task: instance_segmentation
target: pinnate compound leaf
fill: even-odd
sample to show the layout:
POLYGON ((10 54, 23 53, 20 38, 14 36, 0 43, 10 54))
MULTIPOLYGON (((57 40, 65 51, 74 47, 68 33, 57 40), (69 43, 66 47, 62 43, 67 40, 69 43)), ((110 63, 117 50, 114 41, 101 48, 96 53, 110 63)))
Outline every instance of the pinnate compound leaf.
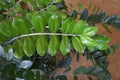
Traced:
POLYGON ((88 27, 88 24, 85 22, 81 20, 79 21, 75 24, 73 31, 71 32, 77 34, 82 34, 84 30, 88 27))
POLYGON ((48 47, 48 51, 52 57, 53 56, 57 53, 58 49, 59 51, 60 44, 59 37, 57 36, 51 36, 50 41, 48 47))
POLYGON ((31 22, 34 28, 37 32, 44 32, 46 27, 46 23, 43 16, 37 13, 33 13, 35 14, 32 14, 32 17, 31 22))
POLYGON ((55 14, 54 14, 49 18, 48 23, 48 24, 50 32, 57 32, 60 26, 61 22, 61 17, 55 14))
POLYGON ((85 48, 84 44, 82 43, 80 38, 78 37, 73 37, 72 40, 72 44, 75 50, 81 53, 83 53, 85 48))
POLYGON ((23 47, 22 40, 15 40, 15 43, 14 41, 13 46, 14 56, 18 58, 22 58, 25 54, 24 55, 23 47))
POLYGON ((36 47, 37 52, 40 56, 44 56, 48 49, 48 42, 46 36, 39 36, 37 40, 36 47))
POLYGON ((69 40, 67 36, 62 36, 62 40, 60 46, 60 50, 63 55, 65 55, 69 53, 70 51, 70 47, 71 49, 69 40))
POLYGON ((96 27, 90 27, 86 28, 83 32, 83 35, 88 36, 92 36, 96 35, 96 34, 98 30, 98 28, 96 27))
POLYGON ((31 38, 33 37, 26 37, 24 40, 23 45, 23 49, 25 53, 28 57, 30 57, 34 54, 35 50, 35 44, 33 39, 31 38))

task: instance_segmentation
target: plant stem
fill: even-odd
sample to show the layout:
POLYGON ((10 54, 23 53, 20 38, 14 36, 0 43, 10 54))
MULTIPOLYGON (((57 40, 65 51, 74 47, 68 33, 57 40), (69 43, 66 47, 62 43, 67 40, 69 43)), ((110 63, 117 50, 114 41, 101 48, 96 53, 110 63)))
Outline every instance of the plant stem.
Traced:
POLYGON ((74 34, 68 34, 56 33, 33 33, 29 34, 25 34, 17 37, 12 38, 8 43, 9 44, 16 40, 24 37, 35 36, 44 35, 57 36, 80 36, 82 35, 74 34))
POLYGON ((44 11, 49 8, 53 5, 55 0, 54 0, 50 3, 51 4, 41 10, 36 13, 39 13, 41 12, 44 11))
POLYGON ((16 2, 18 3, 16 4, 18 4, 23 1, 21 0, 20 0, 16 2))

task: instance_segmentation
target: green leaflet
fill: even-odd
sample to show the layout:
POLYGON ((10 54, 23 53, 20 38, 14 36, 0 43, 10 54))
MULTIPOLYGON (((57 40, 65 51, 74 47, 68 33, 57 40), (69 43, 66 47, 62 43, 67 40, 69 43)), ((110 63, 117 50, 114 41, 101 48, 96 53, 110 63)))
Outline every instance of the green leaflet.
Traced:
POLYGON ((104 36, 100 35, 102 36, 97 36, 93 39, 97 42, 97 46, 96 47, 101 50, 103 50, 107 49, 108 46, 107 45, 110 41, 110 39, 108 37, 104 36))
POLYGON ((89 74, 91 74, 96 70, 96 66, 90 66, 86 68, 86 70, 85 74, 91 75, 89 74))
POLYGON ((82 42, 84 45, 92 47, 97 45, 96 41, 95 41, 91 38, 87 36, 82 36, 80 37, 82 42))
POLYGON ((65 20, 66 19, 68 15, 66 13, 59 11, 57 11, 59 12, 55 13, 61 17, 61 20, 65 20))
POLYGON ((8 41, 9 38, 4 35, 0 33, 0 43, 2 41, 3 42, 4 41, 8 41))
POLYGON ((37 32, 44 32, 46 27, 46 23, 42 15, 38 14, 39 13, 34 13, 32 16, 31 22, 34 28, 37 32))
POLYGON ((27 12, 26 17, 29 22, 31 22, 32 18, 32 16, 35 14, 33 13, 28 13, 27 12))
POLYGON ((4 25, 2 21, 0 24, 0 41, 7 41, 9 37, 8 32, 8 30, 7 30, 5 25, 4 25))
POLYGON ((18 17, 14 18, 12 22, 12 26, 15 31, 16 33, 17 31, 16 35, 17 33, 20 34, 25 34, 29 33, 29 30, 30 24, 27 20, 22 18, 16 18, 18 17))
POLYGON ((0 33, 6 36, 8 36, 9 33, 7 29, 6 28, 6 27, 2 21, 0 24, 0 33))
POLYGON ((73 37, 72 40, 72 44, 75 50, 81 53, 83 53, 85 48, 84 44, 82 43, 80 38, 78 37, 73 37))
POLYGON ((22 58, 24 55, 23 46, 22 41, 17 39, 16 41, 15 39, 15 43, 14 41, 13 46, 14 56, 18 58, 22 58))
POLYGON ((98 30, 98 28, 96 27, 89 27, 87 28, 83 31, 83 35, 86 36, 92 36, 96 35, 96 34, 98 30))
POLYGON ((69 40, 67 36, 62 36, 62 40, 60 46, 60 50, 63 55, 65 55, 69 53, 71 48, 71 46, 69 40))
POLYGON ((14 4, 13 8, 15 12, 19 12, 19 11, 21 8, 21 4, 14 4))
POLYGON ((17 32, 13 29, 12 24, 10 21, 3 21, 5 22, 1 22, 0 25, 0 33, 4 35, 9 37, 13 37, 17 36, 17 32))
POLYGON ((99 35, 101 36, 97 36, 93 39, 98 43, 106 43, 106 44, 110 42, 110 40, 107 36, 99 35))
POLYGON ((34 10, 37 10, 38 8, 34 0, 29 0, 29 1, 31 5, 34 10))
POLYGON ((18 69, 15 71, 15 75, 20 78, 23 78, 23 73, 27 71, 25 70, 27 69, 22 68, 18 69))
POLYGON ((40 36, 39 36, 37 40, 36 47, 37 52, 40 56, 44 56, 48 49, 48 42, 46 36, 42 36, 44 35, 40 36))
MULTIPOLYGON (((47 11, 50 15, 51 12, 53 14, 57 12, 55 11, 59 9, 58 8, 56 5, 52 5, 51 7, 47 9, 47 11)), ((61 16, 60 14, 59 16, 61 16)), ((58 14, 57 13, 57 15, 58 15, 58 14)))
POLYGON ((13 37, 18 35, 14 34, 16 33, 14 29, 12 27, 12 23, 8 21, 4 21, 4 23, 3 24, 6 29, 6 31, 5 31, 8 35, 9 36, 13 37))
POLYGON ((108 47, 108 45, 103 43, 103 44, 98 43, 96 47, 97 48, 100 50, 106 50, 108 47))
POLYGON ((64 33, 66 32, 67 25, 70 23, 70 19, 72 18, 69 18, 65 20, 62 22, 62 31, 61 29, 62 33, 64 33))
POLYGON ((72 31, 74 27, 72 26, 74 26, 76 22, 73 18, 71 21, 67 26, 66 33, 72 33, 72 31))
POLYGON ((72 72, 75 74, 84 74, 86 71, 86 67, 85 66, 81 66, 77 68, 72 72))
POLYGON ((16 33, 12 26, 12 23, 9 21, 4 21, 3 24, 5 28, 6 26, 6 31, 5 31, 10 37, 14 37, 18 35, 16 34, 17 32, 16 33))
POLYGON ((49 13, 49 11, 44 11, 46 12, 41 12, 42 15, 45 19, 47 25, 48 23, 48 21, 50 17, 53 13, 54 12, 49 13))
POLYGON ((48 47, 48 51, 52 57, 53 56, 57 53, 58 49, 59 51, 60 44, 59 37, 57 36, 51 36, 50 41, 48 47))
POLYGON ((91 50, 91 52, 94 51, 95 47, 96 46, 87 46, 90 52, 91 50))
POLYGON ((72 33, 73 27, 74 26, 76 22, 73 18, 69 17, 69 18, 62 22, 62 33, 72 33))
MULTIPOLYGON (((52 0, 51 0, 46 0, 44 1, 47 6, 51 1, 52 3, 52 0)), ((44 0, 40 0, 42 1, 44 0)))
POLYGON ((55 3, 63 2, 63 0, 54 0, 54 4, 55 3))
POLYGON ((69 18, 65 20, 62 22, 62 33, 65 33, 66 31, 67 26, 70 22, 71 18, 69 18))
POLYGON ((24 39, 23 48, 23 49, 25 53, 28 57, 30 57, 34 54, 35 50, 35 45, 34 41, 32 37, 27 37, 24 39))
POLYGON ((34 80, 34 76, 35 76, 33 71, 29 70, 25 72, 24 73, 23 75, 25 80, 34 80))
POLYGON ((41 75, 39 71, 36 71, 36 80, 40 80, 41 79, 41 75))
POLYGON ((36 0, 36 3, 42 7, 43 8, 47 5, 48 5, 51 0, 36 0))
POLYGON ((61 21, 61 19, 58 15, 54 14, 49 18, 48 24, 50 32, 54 32, 53 33, 57 32, 60 27, 61 21))
POLYGON ((79 20, 81 21, 78 21, 75 25, 73 30, 72 33, 78 34, 82 34, 84 30, 88 27, 88 24, 86 22, 79 20))

